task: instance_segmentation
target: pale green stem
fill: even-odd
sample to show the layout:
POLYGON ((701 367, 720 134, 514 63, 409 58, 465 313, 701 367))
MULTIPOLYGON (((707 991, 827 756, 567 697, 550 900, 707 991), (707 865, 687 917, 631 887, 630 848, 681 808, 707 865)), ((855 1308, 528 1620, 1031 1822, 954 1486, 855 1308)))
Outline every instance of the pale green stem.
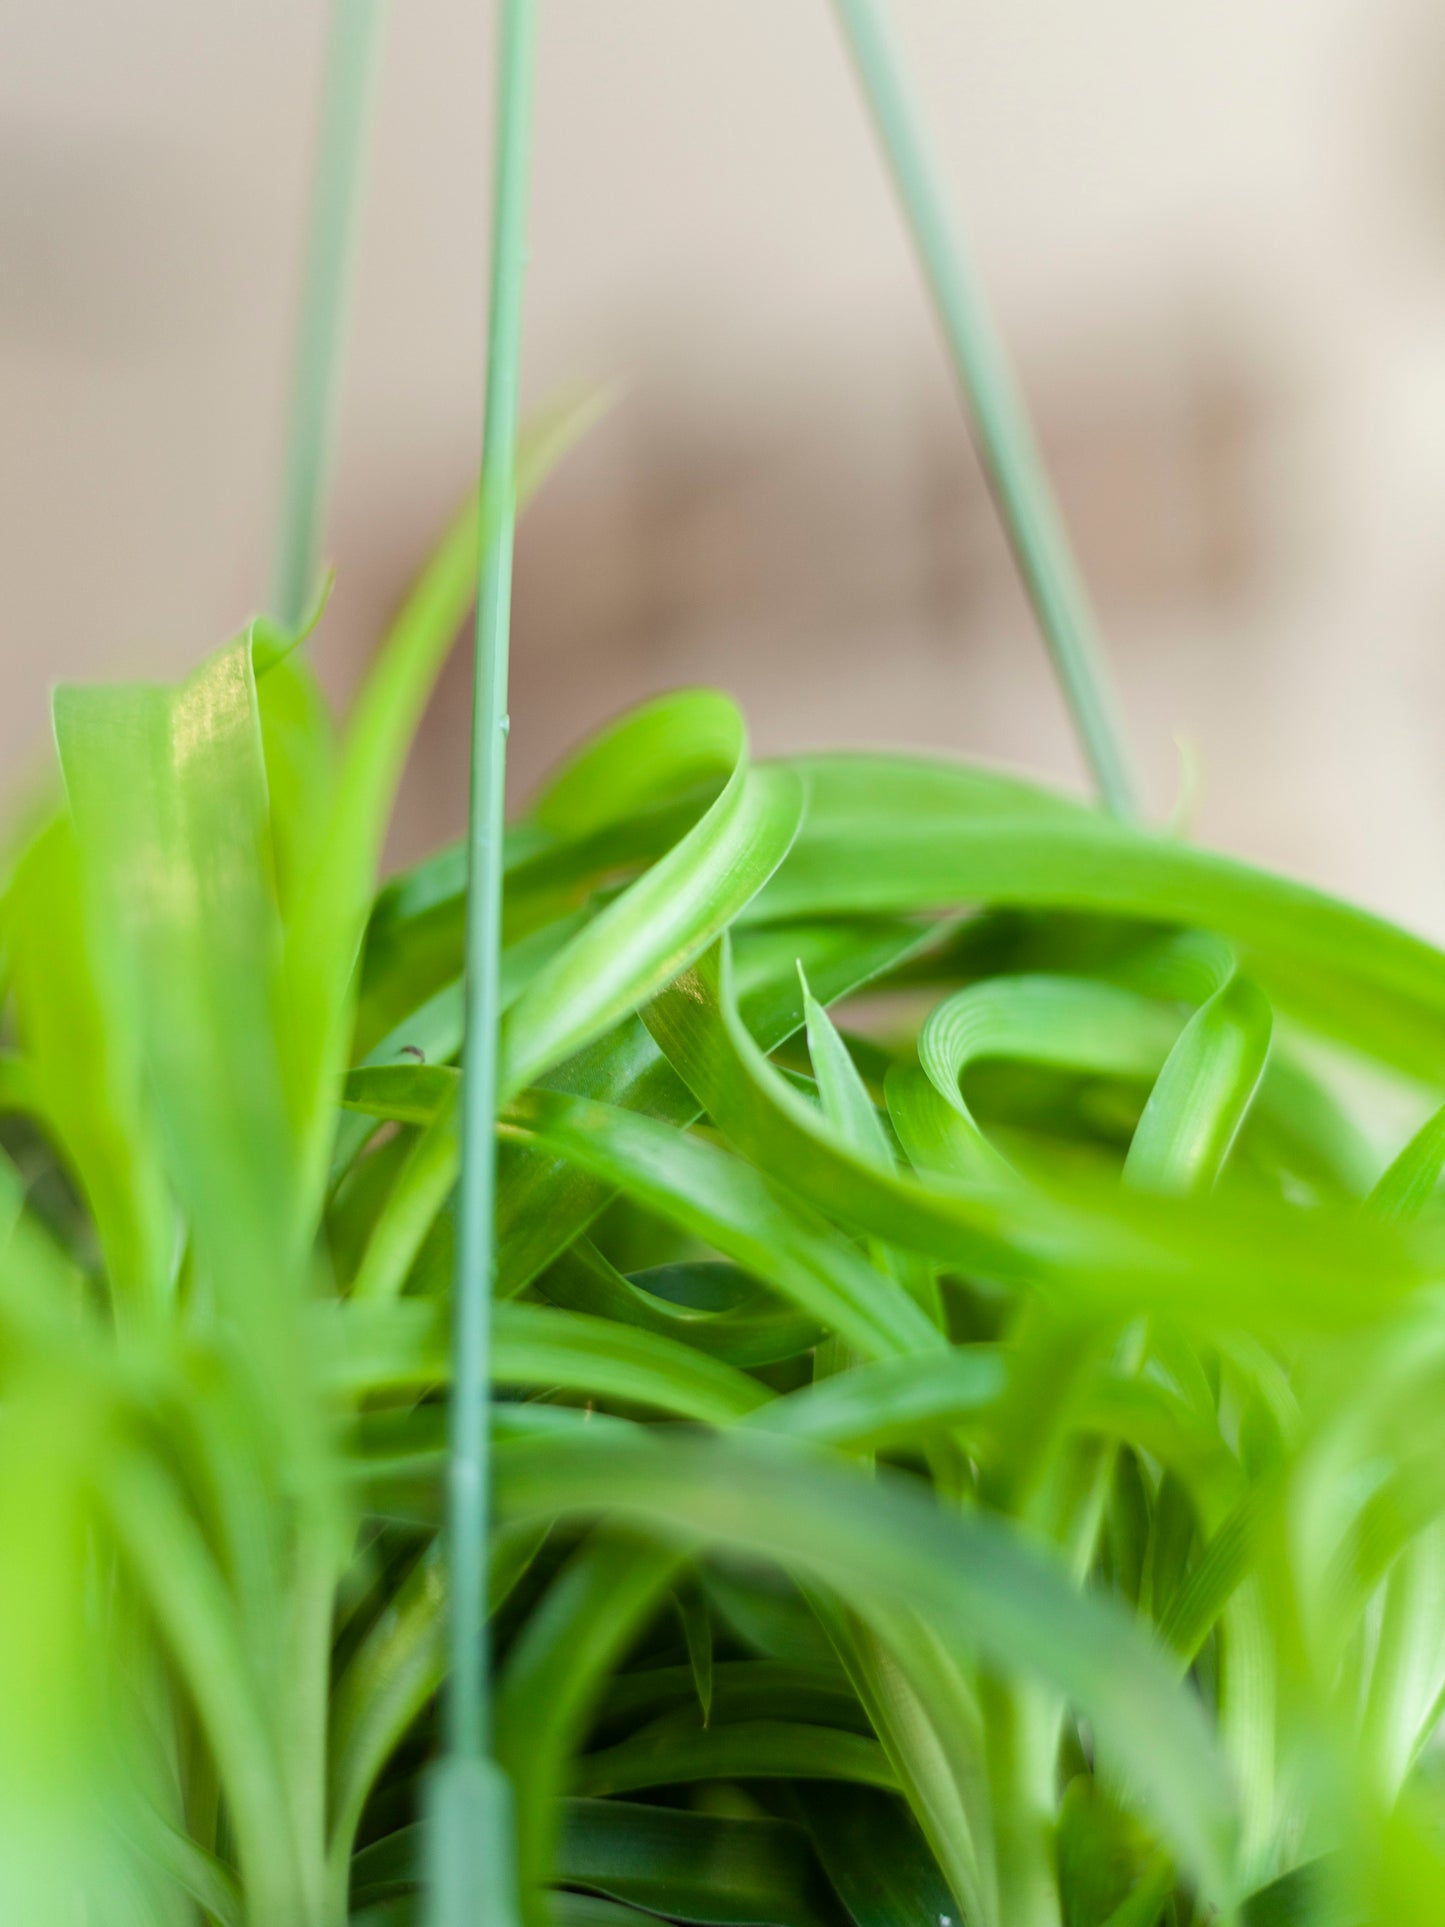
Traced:
POLYGON ((837 8, 924 271, 985 468, 1093 778, 1107 807, 1122 818, 1136 815, 1134 788, 1115 698, 1086 593, 1012 372, 942 198, 937 175, 878 0, 836 0, 837 8))
POLYGON ((290 628, 299 627, 314 595, 339 401, 345 329, 357 247, 365 160, 380 60, 385 0, 333 0, 325 83, 295 355, 273 590, 275 615, 290 628))
POLYGON ((484 543, 478 602, 468 852, 465 1025, 453 1339, 453 1377, 448 1501, 449 1671, 444 1709, 447 1743, 456 1756, 483 1759, 490 1744, 490 1655, 485 1612, 490 1484, 489 1431, 491 1293, 495 1260, 497 1062, 508 651, 515 505, 514 474, 535 31, 534 0, 507 0, 502 19, 481 515, 484 543))
POLYGON ((536 18, 534 0, 506 0, 501 15, 489 329, 481 497, 481 566, 478 598, 469 814, 460 1161, 452 1322, 452 1379, 444 1551, 447 1573, 447 1673, 442 1699, 443 1756, 427 1782, 425 1919, 431 1927, 508 1927, 516 1919, 515 1828, 509 1784, 489 1755, 492 1742, 491 1638, 486 1608, 491 1474, 489 1422, 495 1233, 502 857, 512 552, 516 507, 515 454, 536 18))

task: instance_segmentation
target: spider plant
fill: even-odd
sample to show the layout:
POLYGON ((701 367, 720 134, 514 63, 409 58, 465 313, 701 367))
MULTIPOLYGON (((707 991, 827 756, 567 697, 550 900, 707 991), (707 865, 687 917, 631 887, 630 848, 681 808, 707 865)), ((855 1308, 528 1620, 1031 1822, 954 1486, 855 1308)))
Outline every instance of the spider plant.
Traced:
MULTIPOLYGON (((1445 1670, 1439 1475, 1441 1123, 1433 1117, 1386 1169, 1353 1120, 1364 1067, 1416 1098, 1445 1080, 1445 961, 1425 943, 1348 906, 1002 774, 960 763, 863 753, 752 763, 741 718, 724 695, 692 690, 610 724, 551 780, 507 835, 493 1427, 498 1513, 491 1554, 497 1750, 515 1788, 522 1897, 528 1920, 1021 1923, 1436 1918, 1445 1883, 1431 1742, 1445 1670)), ((0 1890, 14 1919, 322 1923, 411 1918, 420 1773, 434 1746, 445 1598, 438 1553, 462 1008, 463 856, 452 849, 372 891, 385 816, 410 731, 471 591, 476 541, 470 508, 425 571, 339 737, 294 637, 257 623, 181 685, 61 689, 55 707, 64 803, 17 847, 3 896, 5 1185, 0 1890)))
MULTIPOLYGON (((410 737, 485 564, 483 738, 501 722, 510 511, 587 419, 585 407, 543 421, 511 471, 510 393, 494 419, 482 505, 467 503, 408 600, 341 730, 305 660, 306 623, 254 623, 181 684, 62 688, 54 704, 60 795, 12 841, 0 901, 0 1901, 6 1920, 105 1927, 372 1927, 420 1919, 445 1754, 475 1764, 488 1737, 514 1797, 518 1901, 527 1927, 1185 1927, 1438 1922, 1445 1899, 1438 1723, 1445 1700, 1442 1215, 1445 956, 1351 906, 1125 820, 1130 795, 1081 600, 994 349, 957 267, 872 8, 842 7, 1028 578, 1113 818, 1022 778, 951 760, 856 753, 753 762, 738 709, 719 691, 679 691, 609 723, 558 770, 504 837, 496 978, 464 978, 493 940, 461 846, 378 885, 379 850, 410 737), (447 1541, 448 1396, 485 1354, 452 1344, 452 1310, 492 1271, 488 1633, 474 1624, 455 1479, 447 1541), (460 1047, 481 1016, 496 1047, 480 1092, 460 1047), (1380 1118, 1425 1117, 1404 1147, 1382 1147, 1380 1118), (495 1656, 491 1735, 475 1716, 495 1656)), ((308 572, 327 408, 321 389, 295 467, 303 522, 286 600, 308 572)), ((481 1866, 471 1914, 493 1927, 509 1901, 481 1866)), ((493 366, 507 389, 517 373, 513 314, 493 366)))

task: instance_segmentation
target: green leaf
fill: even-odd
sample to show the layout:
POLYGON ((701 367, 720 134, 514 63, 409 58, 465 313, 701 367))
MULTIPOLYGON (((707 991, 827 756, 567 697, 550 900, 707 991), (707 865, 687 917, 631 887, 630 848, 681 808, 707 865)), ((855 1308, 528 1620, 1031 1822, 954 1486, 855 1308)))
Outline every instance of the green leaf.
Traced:
POLYGON ((48 824, 21 856, 6 893, 5 906, 14 1022, 22 1053, 7 1062, 7 1108, 25 1108, 42 1119, 90 1211, 105 1259, 107 1278, 120 1316, 155 1315, 170 1294, 176 1229, 155 1119, 144 1097, 145 1027, 130 978, 106 962, 113 949, 104 905, 88 900, 73 825, 63 817, 48 824))
POLYGON ((1006 1384, 1005 1358, 993 1347, 973 1346, 927 1357, 882 1360, 849 1369, 776 1400, 756 1414, 754 1425, 770 1434, 820 1444, 879 1450, 964 1427, 998 1400, 1006 1384))
MULTIPOLYGON (((529 1304, 508 1303, 495 1306, 493 1326, 493 1379, 500 1384, 562 1387, 600 1397, 637 1402, 704 1423, 724 1423, 752 1412, 769 1400, 769 1391, 732 1367, 660 1335, 586 1315, 529 1304)), ((331 1382, 354 1396, 443 1384, 450 1380, 449 1329, 446 1304, 405 1299, 395 1304, 330 1307, 320 1326, 332 1360, 331 1382)))
POLYGON ((775 1820, 725 1818, 671 1808, 575 1798, 565 1805, 557 1868, 557 1877, 681 1921, 701 1923, 706 1927, 822 1927, 830 1918, 823 1887, 805 1839, 795 1826, 775 1820))
POLYGON ((560 1572, 507 1655, 496 1696, 496 1752, 515 1785, 518 1807, 518 1856, 524 1909, 530 1919, 545 1915, 542 1890, 552 1877, 562 1796, 569 1767, 602 1692, 605 1676, 667 1589, 680 1560, 673 1550, 606 1530, 587 1539, 560 1572))
MULTIPOLYGON (((905 1149, 932 1183, 880 1169, 843 1151, 812 1107, 760 1056, 731 1005, 723 960, 710 952, 646 1011, 646 1020, 717 1125, 762 1169, 782 1172, 812 1207, 889 1243, 926 1252, 948 1265, 1007 1285, 1032 1284, 1064 1303, 1120 1312, 1153 1309, 1218 1318, 1228 1295, 1229 1315, 1242 1325, 1374 1318, 1382 1295, 1396 1296, 1422 1275, 1400 1244, 1393 1247, 1346 1214, 1284 1212, 1248 1198, 1203 1206, 1130 1192, 1080 1175, 985 1187, 957 1182, 958 1163, 973 1168, 975 1145, 957 1111, 918 1073, 890 1073, 886 1094, 905 1149)), ((579 1133, 574 1156, 585 1165, 590 1155, 579 1133)))
POLYGON ((225 648, 180 688, 142 684, 58 689, 54 701, 56 734, 83 870, 112 942, 111 965, 134 1013, 169 1176, 187 1213, 191 1238, 218 1302, 242 1334, 266 1392, 276 1433, 293 1455, 296 1477, 320 1491, 320 1431, 299 1330, 301 1295, 296 1286, 311 1232, 297 1178, 298 1141, 287 1099, 290 1054, 281 1015, 280 930, 267 843, 267 796, 249 644, 225 648))
POLYGON ((178 688, 144 684, 58 688, 54 700, 55 732, 83 866, 115 942, 114 965, 136 1006, 165 1139, 168 1164, 214 1264, 250 1292, 252 1262, 263 1256, 283 1266, 297 1227, 285 1201, 293 1195, 276 1003, 279 921, 267 871, 267 795, 249 647, 234 643, 178 688))
POLYGON ((1202 1005, 1184 1028, 1161 1069, 1132 1140, 1125 1166, 1125 1180, 1144 1189, 1190 1193, 1208 1192, 1216 1180, 1263 1078, 1272 1032, 1272 1012, 1260 990, 1238 976, 1202 1005))
POLYGON ((505 1515, 521 1520, 606 1515, 693 1544, 699 1537, 809 1573, 865 1615, 870 1604, 908 1605, 944 1637, 1055 1685, 1093 1722, 1186 1862, 1215 1891, 1227 1882, 1231 1825, 1227 1782, 1198 1709, 1172 1682, 1165 1659, 1133 1624, 1102 1600, 1077 1594, 1058 1570, 1000 1525, 979 1516, 949 1516, 898 1481, 870 1480, 839 1468, 789 1459, 789 1477, 781 1480, 776 1452, 747 1452, 738 1440, 599 1439, 584 1452, 561 1440, 505 1447, 497 1455, 498 1495, 505 1515))
MULTIPOLYGON (((700 1927, 833 1927, 834 1916, 807 1841, 799 1828, 776 1820, 726 1818, 628 1802, 572 1799, 563 1803, 557 1878, 606 1897, 700 1927)), ((415 1879, 418 1828, 410 1828, 363 1851, 357 1861, 357 1897, 390 1891, 415 1879)), ((586 1896, 554 1894, 549 1901, 553 1909, 586 1896)), ((591 1914, 582 1917, 577 1927, 594 1927, 591 1914)))
MULTIPOLYGON (((367 920, 385 829, 406 754, 431 690, 476 592, 480 549, 490 540, 475 493, 464 503, 404 604, 365 680, 347 725, 329 804, 304 865, 285 939, 284 971, 288 1015, 294 1052, 293 1097, 302 1132, 307 1190, 319 1190, 324 1178, 332 1083, 344 1064, 351 1014, 348 990, 367 920)), ((596 419, 606 400, 594 393, 566 405, 525 433, 517 457, 516 497, 523 504, 553 465, 596 419)))
POLYGON ((1179 1033, 1179 1014, 1138 994, 1110 984, 1030 973, 973 984, 935 1007, 923 1025, 919 1040, 919 1061, 927 1077, 960 1118, 964 1130, 952 1130, 962 1173, 997 1178, 1005 1163, 979 1127, 960 1089, 960 1080, 974 1062, 990 1059, 1009 1059, 1142 1081, 1154 1079, 1179 1033))
POLYGON ((343 1673, 332 1698, 330 1800, 332 1878, 344 1881, 364 1804, 385 1762, 439 1685, 443 1668, 442 1610, 445 1578, 437 1557, 423 1557, 383 1606, 382 1612, 343 1673))
MULTIPOLYGON (((803 927, 784 926, 781 933, 762 933, 738 959, 741 1012, 762 1048, 772 1049, 804 1022, 794 960, 801 954, 819 994, 829 999, 849 994, 917 951, 926 938, 916 925, 896 920, 875 920, 858 925, 820 922, 803 927)), ((502 1143, 499 1158, 499 1293, 507 1296, 524 1287, 584 1229, 613 1194, 609 1186, 566 1161, 502 1143)), ((640 1021, 631 1020, 547 1079, 553 1088, 656 1115, 684 1127, 698 1116, 698 1104, 664 1059, 640 1021)))
MULTIPOLYGON (((893 1145, 847 1047, 824 1008, 810 994, 801 960, 798 967, 803 988, 809 1056, 818 1084, 822 1112, 843 1145, 860 1158, 891 1171, 897 1163, 893 1145)), ((942 1324, 942 1308, 929 1265, 915 1255, 873 1240, 869 1253, 879 1269, 900 1280, 934 1323, 942 1324)))
POLYGON ((553 1895, 549 1903, 558 1927, 649 1927, 655 1917, 599 1896, 564 1890, 553 1895))
POLYGON ((810 1597, 895 1768, 900 1785, 948 1884, 962 1902, 964 1920, 988 1919, 993 1908, 992 1819, 980 1708, 969 1665, 905 1606, 870 1607, 867 1624, 815 1589, 810 1597))
POLYGON ((437 1216, 456 1183, 458 1164, 458 1117, 459 1083, 453 1074, 443 1086, 441 1100, 416 1137, 392 1183, 384 1205, 371 1231, 351 1289, 352 1298, 357 1302, 382 1301, 398 1296, 437 1216))
MULTIPOLYGON (((877 921, 859 926, 827 924, 783 931, 781 946, 772 934, 751 945, 739 962, 743 1016, 770 1048, 804 1021, 794 959, 803 954, 814 981, 831 997, 849 993, 919 948, 924 937, 915 925, 877 921)), ((524 1288, 582 1231, 613 1194, 611 1187, 563 1159, 503 1141, 499 1159, 499 1296, 509 1296, 524 1288)), ((697 1103, 673 1073, 640 1023, 631 1019, 554 1073, 548 1081, 555 1088, 621 1105, 685 1125, 697 1117, 697 1103)), ((408 1063, 353 1072, 347 1080, 344 1102, 377 1115, 428 1121, 448 1088, 444 1067, 408 1063)))
POLYGON ((1241 1906, 1241 1927, 1366 1927, 1366 1916, 1338 1895, 1329 1876, 1333 1870, 1328 1860, 1313 1860, 1293 1869, 1251 1895, 1241 1906))
POLYGON ((848 1148, 860 1156, 890 1168, 895 1160, 889 1138, 848 1050, 825 1010, 810 993, 801 962, 798 969, 803 990, 808 1048, 825 1115, 848 1148))
MULTIPOLYGON (((786 1574, 748 1563, 709 1557, 701 1567, 700 1579, 718 1621, 744 1648, 766 1656, 765 1662, 821 1672, 836 1668, 837 1658, 815 1606, 786 1574)), ((765 1715, 777 1710, 771 1706, 760 1709, 765 1715)))
POLYGON ((759 917, 890 913, 983 903, 1117 914, 1217 931, 1240 945, 1242 967, 1274 1000, 1413 1076, 1445 1080, 1445 967, 1433 945, 1311 889, 1156 834, 1120 824, 1015 779, 928 759, 857 755, 805 757, 794 763, 809 785, 808 820, 785 865, 754 908, 759 917))
POLYGON ((615 824, 660 803, 670 801, 710 782, 720 788, 731 778, 745 754, 745 733, 737 705, 718 691, 699 689, 674 692, 634 707, 595 734, 543 787, 529 809, 528 821, 556 837, 578 837, 615 824))
POLYGON ((296 1842, 288 1822, 277 1736, 268 1703, 238 1635, 221 1576, 197 1528, 184 1511, 168 1478, 137 1454, 113 1452, 107 1464, 103 1495, 118 1541, 141 1584, 186 1681, 221 1774, 237 1838, 238 1854, 249 1907, 285 1916, 297 1887, 296 1842))
POLYGON ((1102 1927, 1155 1927, 1161 1909, 1167 1902, 1175 1885, 1172 1867, 1165 1856, 1156 1856, 1141 1872, 1138 1882, 1109 1915, 1102 1927))
POLYGON ((876 1271, 842 1238, 750 1165, 701 1140, 686 1137, 657 1120, 558 1093, 533 1090, 509 1106, 502 1119, 503 1133, 570 1160, 770 1283, 804 1313, 826 1323, 870 1357, 934 1348, 943 1341, 902 1290, 876 1271))
POLYGON ((1250 1488, 1214 1533, 1199 1560, 1160 1618, 1159 1633, 1187 1661, 1191 1661, 1252 1567, 1259 1535, 1271 1517, 1278 1497, 1272 1483, 1266 1481, 1250 1488))
POLYGON ((623 1277, 586 1238, 579 1238, 543 1276, 540 1288, 550 1303, 661 1333, 737 1366, 758 1366, 790 1359, 811 1348, 823 1330, 817 1319, 804 1316, 760 1286, 738 1267, 719 1262, 668 1265, 623 1277), (731 1301, 714 1310, 721 1296, 731 1301))
POLYGON ((704 1727, 710 1725, 714 1688, 714 1643, 711 1617, 705 1597, 694 1589, 683 1586, 673 1590, 672 1603, 682 1629, 704 1727))
POLYGON ((1445 1105, 1429 1117, 1398 1154, 1378 1180, 1370 1194, 1368 1208, 1371 1214, 1384 1220, 1399 1223, 1409 1222, 1419 1216, 1435 1189, 1445 1162, 1445 1105))
MULTIPOLYGON (((712 1668, 712 1708, 719 1720, 753 1720, 775 1716, 799 1722, 840 1727, 866 1734, 869 1725, 840 1668, 763 1660, 714 1660, 712 1668)), ((690 1663, 684 1666, 648 1666, 616 1676, 609 1686, 600 1710, 606 1727, 674 1712, 690 1704, 697 1696, 695 1668, 690 1663)), ((710 1570, 703 1579, 710 1598, 716 1593, 716 1574, 710 1570)))
POLYGON ((504 1100, 606 1031, 678 974, 747 904, 781 861, 797 831, 802 807, 802 789, 790 773, 775 769, 750 770, 740 748, 738 766, 715 804, 688 834, 539 970, 503 1020, 499 1085, 504 1100))
POLYGON ((861 1785, 802 1784, 795 1796, 807 1833, 832 1884, 857 1927, 962 1927, 963 1917, 907 1808, 898 1800, 861 1785))
MULTIPOLYGON (((892 1244, 922 1248, 957 1263, 1016 1274, 1016 1260, 998 1237, 999 1209, 989 1197, 941 1197, 846 1149, 816 1112, 769 1064, 741 1022, 730 978, 725 945, 700 959, 643 1013, 649 1029, 708 1115, 745 1155, 764 1170, 783 1172, 809 1203, 892 1244)), ((937 1341, 922 1335, 928 1318, 909 1309, 908 1321, 917 1332, 916 1350, 937 1341)))
POLYGON ((278 897, 284 921, 291 915, 332 794, 336 764, 336 732, 324 692, 299 647, 325 611, 321 600, 300 636, 285 637, 265 622, 253 622, 249 631, 269 807, 269 828, 278 897))
POLYGON ((1146 1829, 1118 1806, 1090 1775, 1079 1775, 1069 1782, 1060 1805, 1057 1847, 1061 1889, 1066 1899, 1067 1927, 1105 1927, 1120 1907, 1141 1901, 1143 1927, 1151 1927, 1164 1900, 1173 1887, 1172 1871, 1156 1866, 1158 1854, 1146 1829), (1142 1897, 1137 1891, 1142 1885, 1148 1890, 1142 1897), (1157 1890, 1160 1879, 1165 1881, 1162 1893, 1157 1890))
POLYGON ((573 1784, 582 1795, 601 1796, 702 1781, 760 1778, 842 1779, 892 1789, 895 1779, 883 1751, 875 1741, 831 1728, 764 1720, 681 1730, 670 1724, 644 1731, 612 1747, 586 1754, 574 1765, 573 1784))

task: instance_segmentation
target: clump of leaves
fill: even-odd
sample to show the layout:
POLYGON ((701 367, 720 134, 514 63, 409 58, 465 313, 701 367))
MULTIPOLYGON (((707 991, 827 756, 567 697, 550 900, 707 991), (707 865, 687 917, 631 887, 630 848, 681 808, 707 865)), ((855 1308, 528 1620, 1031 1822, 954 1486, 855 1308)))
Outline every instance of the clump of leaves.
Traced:
MULTIPOLYGON (((497 1750, 514 1784, 527 1921, 617 1927, 646 1918, 786 1927, 1182 1927, 1205 1919, 1436 1922, 1445 1894, 1436 1727, 1445 1677, 1439 1116, 1386 1169, 1352 1115, 1377 1090, 1424 1106, 1445 1080, 1445 957, 1363 912, 1004 775, 961 763, 858 753, 754 764, 734 705, 693 690, 624 715, 573 757, 508 834, 495 1371, 497 1750)), ((434 1749, 445 1587, 439 1546, 462 961, 462 859, 450 850, 373 891, 385 821, 407 743, 476 573, 470 510, 428 568, 339 736, 294 639, 257 624, 181 685, 62 689, 54 712, 65 803, 15 855, 3 895, 5 1162, 0 1167, 0 1898, 15 1921, 333 1927, 414 1917, 419 1775, 434 1749)))

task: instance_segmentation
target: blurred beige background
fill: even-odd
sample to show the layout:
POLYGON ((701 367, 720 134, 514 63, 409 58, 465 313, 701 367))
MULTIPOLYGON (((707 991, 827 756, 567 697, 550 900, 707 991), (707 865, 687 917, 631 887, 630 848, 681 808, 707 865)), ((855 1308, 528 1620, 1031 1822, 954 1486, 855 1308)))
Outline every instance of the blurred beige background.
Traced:
MULTIPOLYGON (((1445 16, 1427 0, 894 0, 959 212, 1014 348, 1109 637, 1153 811, 1170 809, 1183 733, 1204 767, 1199 833, 1445 932, 1445 16)), ((963 433, 950 382, 825 0, 546 0, 525 379, 533 400, 577 379, 622 377, 626 399, 532 512, 519 546, 512 744, 518 786, 610 709, 675 681, 716 680, 744 699, 762 750, 840 740, 941 745, 1080 780, 1061 711, 963 433)), ((55 677, 180 668, 266 599, 289 349, 325 23, 321 0, 0 0, 0 774, 13 790, 44 755, 46 688, 55 677)), ((475 0, 393 0, 329 541, 340 581, 318 654, 340 697, 474 463, 478 436, 493 9, 475 0)), ((415 852, 456 827, 464 789, 465 663, 456 663, 429 720, 397 847, 415 852)))

